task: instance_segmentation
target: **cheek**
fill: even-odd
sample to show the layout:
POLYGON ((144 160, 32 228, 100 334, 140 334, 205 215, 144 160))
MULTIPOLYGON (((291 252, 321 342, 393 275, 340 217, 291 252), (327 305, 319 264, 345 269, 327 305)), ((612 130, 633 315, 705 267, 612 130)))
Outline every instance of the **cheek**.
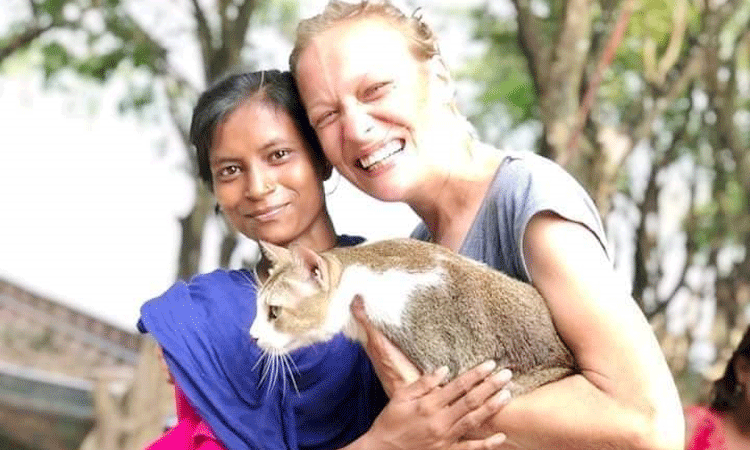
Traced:
POLYGON ((339 124, 335 123, 318 132, 318 136, 325 155, 332 165, 336 167, 339 167, 342 161, 343 157, 341 150, 341 146, 338 139, 339 133, 339 124))
POLYGON ((298 166, 283 173, 288 187, 292 185, 301 197, 312 198, 319 196, 322 189, 322 180, 318 173, 310 163, 310 165, 298 166))
POLYGON ((215 186, 213 192, 214 196, 217 206, 222 213, 226 214, 230 214, 234 208, 236 202, 233 197, 228 190, 220 187, 215 186))

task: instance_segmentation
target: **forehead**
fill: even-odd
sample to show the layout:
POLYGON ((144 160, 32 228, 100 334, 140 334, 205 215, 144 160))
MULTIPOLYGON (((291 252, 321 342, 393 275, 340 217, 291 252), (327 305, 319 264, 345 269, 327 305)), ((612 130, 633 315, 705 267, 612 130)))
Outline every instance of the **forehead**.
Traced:
MULTIPOLYGON (((375 17, 365 17, 343 21, 313 37, 307 48, 302 52, 298 68, 319 71, 323 68, 331 77, 343 77, 357 75, 360 71, 373 72, 393 70, 394 65, 417 64, 410 51, 410 42, 401 30, 383 18, 375 17)), ((307 78, 303 77, 300 81, 304 83, 307 78)))
POLYGON ((211 153, 212 160, 223 152, 232 150, 254 148, 261 148, 273 142, 302 142, 302 138, 292 119, 284 108, 256 98, 252 98, 243 102, 224 118, 222 122, 218 124, 214 133, 214 143, 211 153))

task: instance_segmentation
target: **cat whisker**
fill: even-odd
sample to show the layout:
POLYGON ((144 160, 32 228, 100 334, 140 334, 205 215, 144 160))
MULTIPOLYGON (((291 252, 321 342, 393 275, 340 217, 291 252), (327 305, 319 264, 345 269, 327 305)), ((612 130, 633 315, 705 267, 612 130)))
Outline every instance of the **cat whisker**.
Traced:
POLYGON ((252 366, 251 371, 255 371, 262 362, 267 357, 267 353, 264 351, 262 351, 260 356, 254 365, 252 366))
POLYGON ((240 275, 248 282, 247 286, 254 287, 256 286, 256 282, 255 281, 252 277, 241 271, 240 270, 240 275))
POLYGON ((290 354, 285 354, 282 360, 284 363, 286 369, 285 374, 287 373, 298 396, 300 395, 298 387, 295 380, 295 372, 299 374, 297 367, 292 358, 290 354))
POLYGON ((263 359, 267 360, 263 366, 262 374, 259 383, 262 385, 264 381, 266 381, 275 364, 275 359, 273 355, 265 351, 262 358, 261 356, 261 360, 263 359))

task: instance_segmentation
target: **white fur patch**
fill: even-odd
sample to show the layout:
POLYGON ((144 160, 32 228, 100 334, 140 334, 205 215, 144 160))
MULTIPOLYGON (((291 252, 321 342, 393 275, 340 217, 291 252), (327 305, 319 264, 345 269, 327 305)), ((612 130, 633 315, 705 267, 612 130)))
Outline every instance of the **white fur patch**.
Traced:
POLYGON ((408 273, 398 269, 390 269, 382 273, 373 272, 370 268, 360 265, 350 265, 342 274, 338 289, 331 301, 326 325, 336 330, 343 330, 345 334, 354 339, 363 341, 363 336, 351 314, 350 307, 352 300, 358 295, 362 297, 366 314, 372 320, 395 326, 400 326, 403 312, 410 294, 421 287, 442 284, 444 279, 442 271, 438 269, 429 272, 419 273, 408 273))

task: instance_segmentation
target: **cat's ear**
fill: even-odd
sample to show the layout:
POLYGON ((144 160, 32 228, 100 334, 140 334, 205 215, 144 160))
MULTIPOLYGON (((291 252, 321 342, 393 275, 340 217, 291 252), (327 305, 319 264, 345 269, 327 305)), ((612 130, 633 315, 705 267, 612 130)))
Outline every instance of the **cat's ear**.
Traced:
POLYGON ((287 249, 265 241, 258 241, 259 246, 263 254, 269 261, 272 267, 279 265, 283 261, 290 260, 290 251, 287 249))
POLYGON ((316 252, 302 245, 293 245, 291 250, 294 261, 307 271, 310 277, 322 286, 325 286, 328 282, 328 273, 327 266, 324 259, 316 252))

